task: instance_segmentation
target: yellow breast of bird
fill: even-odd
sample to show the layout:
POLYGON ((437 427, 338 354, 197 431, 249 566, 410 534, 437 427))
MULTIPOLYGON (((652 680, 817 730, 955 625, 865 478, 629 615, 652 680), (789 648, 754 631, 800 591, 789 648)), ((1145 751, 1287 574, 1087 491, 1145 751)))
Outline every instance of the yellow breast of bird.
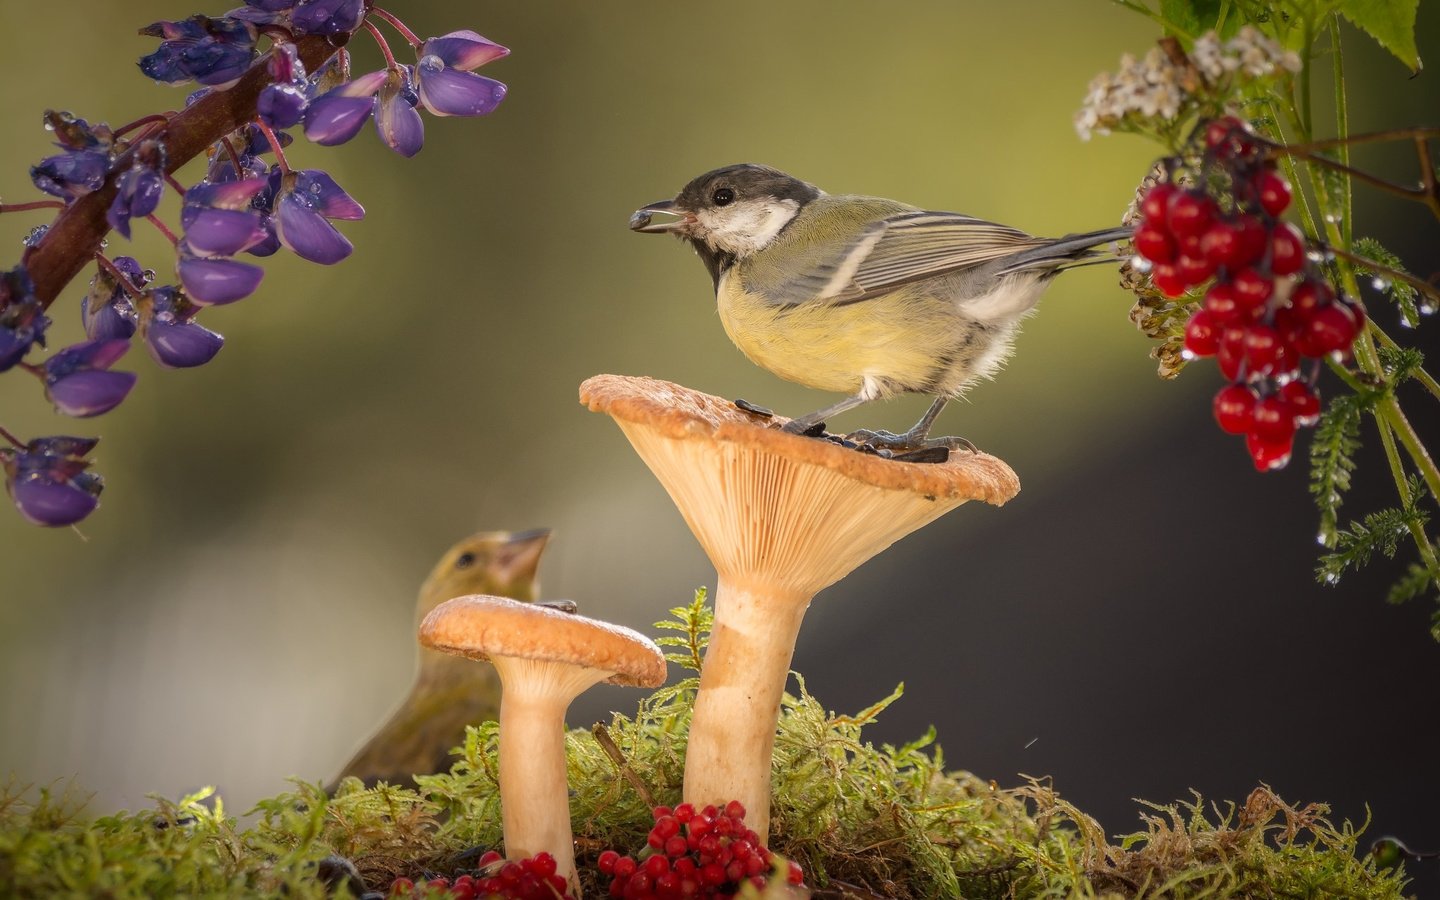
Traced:
POLYGON ((953 301, 936 296, 923 285, 906 286, 880 297, 846 305, 824 303, 778 306, 745 289, 743 279, 732 270, 722 277, 717 292, 718 311, 727 335, 752 362, 783 378, 815 389, 854 394, 864 391, 878 396, 901 391, 927 391, 939 386, 936 379, 949 383, 952 373, 939 370, 954 368, 957 337, 957 312, 953 301))

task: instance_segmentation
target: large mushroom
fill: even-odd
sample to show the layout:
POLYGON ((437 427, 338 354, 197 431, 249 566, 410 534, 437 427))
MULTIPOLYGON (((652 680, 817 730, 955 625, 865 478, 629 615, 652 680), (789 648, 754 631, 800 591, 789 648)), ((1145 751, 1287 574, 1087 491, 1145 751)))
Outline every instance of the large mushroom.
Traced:
POLYGON ((826 441, 782 432, 785 419, 747 412, 728 401, 656 379, 602 375, 582 383, 579 397, 590 409, 610 414, 670 495, 717 570, 714 627, 703 664, 686 753, 684 796, 690 803, 705 804, 739 800, 749 812, 747 819, 763 840, 768 834, 771 760, 780 704, 801 620, 814 595, 902 537, 973 498, 1000 506, 1019 491, 1018 478, 1003 461, 982 453, 953 453, 946 462, 924 464, 883 459, 826 441))
POLYGON ((574 863, 565 749, 565 713, 573 698, 600 681, 653 688, 665 682, 665 657, 653 642, 631 629, 591 619, 552 606, 534 605, 494 596, 474 595, 450 599, 430 612, 421 623, 419 635, 423 646, 479 660, 489 660, 498 672, 502 687, 499 720, 499 780, 506 857, 517 859, 548 851, 556 860, 556 873, 566 880, 574 897, 581 896, 574 863))

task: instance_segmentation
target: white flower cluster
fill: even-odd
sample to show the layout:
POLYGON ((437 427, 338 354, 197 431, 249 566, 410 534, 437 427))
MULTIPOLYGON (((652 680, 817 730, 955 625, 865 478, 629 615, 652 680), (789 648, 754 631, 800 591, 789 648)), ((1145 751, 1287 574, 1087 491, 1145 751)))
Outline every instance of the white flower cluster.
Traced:
POLYGON ((1295 52, 1287 50, 1252 26, 1246 25, 1233 37, 1223 43, 1213 30, 1196 40, 1189 59, 1178 64, 1159 47, 1152 48, 1140 61, 1128 54, 1122 56, 1118 73, 1100 73, 1091 83, 1084 104, 1075 117, 1074 126, 1082 140, 1088 140, 1094 133, 1107 134, 1128 115, 1136 114, 1140 117, 1173 119, 1179 115, 1186 100, 1196 91, 1204 88, 1201 77, 1213 85, 1235 73, 1247 79, 1270 77, 1281 71, 1298 72, 1302 62, 1295 52))
POLYGON ((1234 37, 1222 44, 1213 30, 1197 39, 1191 52, 1191 59, 1203 75, 1212 82, 1220 80, 1228 74, 1238 71, 1250 78, 1263 78, 1274 74, 1279 70, 1298 72, 1303 65, 1297 52, 1287 50, 1251 25, 1244 25, 1234 37))

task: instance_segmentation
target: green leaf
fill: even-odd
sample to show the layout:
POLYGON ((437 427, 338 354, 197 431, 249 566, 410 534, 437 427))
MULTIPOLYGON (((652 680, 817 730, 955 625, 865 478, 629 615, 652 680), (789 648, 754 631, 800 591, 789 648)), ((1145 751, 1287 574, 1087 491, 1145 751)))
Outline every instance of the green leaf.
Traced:
POLYGON ((1160 0, 1160 15, 1184 36, 1198 37, 1208 31, 1215 28, 1219 18, 1222 5, 1221 0, 1160 0))
POLYGON ((1351 474, 1356 465, 1353 456, 1360 446, 1359 435, 1362 404, 1359 395, 1347 394, 1333 399, 1317 426, 1310 447, 1311 476, 1310 489, 1320 513, 1319 540, 1327 548, 1335 548, 1338 531, 1338 509, 1351 483, 1351 474))
POLYGON ((1433 587, 1440 592, 1440 574, 1433 572, 1421 563, 1410 563, 1407 573, 1391 586, 1387 594, 1386 601, 1391 604, 1401 604, 1414 599, 1433 587))
POLYGON ((1415 38, 1415 23, 1419 0, 1341 0, 1337 9, 1347 20, 1367 33, 1415 73, 1422 69, 1415 38))

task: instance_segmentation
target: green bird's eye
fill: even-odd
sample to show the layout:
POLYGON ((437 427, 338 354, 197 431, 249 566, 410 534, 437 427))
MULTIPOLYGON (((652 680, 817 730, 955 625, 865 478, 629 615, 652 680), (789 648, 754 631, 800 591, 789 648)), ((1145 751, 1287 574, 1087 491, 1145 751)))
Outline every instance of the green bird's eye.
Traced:
POLYGON ((456 569, 464 569, 469 567, 475 563, 476 559, 475 554, 467 551, 457 558, 455 565, 456 569))
POLYGON ((732 189, 723 187, 713 191, 712 200, 717 206, 726 206, 733 202, 735 198, 735 194, 732 189))

